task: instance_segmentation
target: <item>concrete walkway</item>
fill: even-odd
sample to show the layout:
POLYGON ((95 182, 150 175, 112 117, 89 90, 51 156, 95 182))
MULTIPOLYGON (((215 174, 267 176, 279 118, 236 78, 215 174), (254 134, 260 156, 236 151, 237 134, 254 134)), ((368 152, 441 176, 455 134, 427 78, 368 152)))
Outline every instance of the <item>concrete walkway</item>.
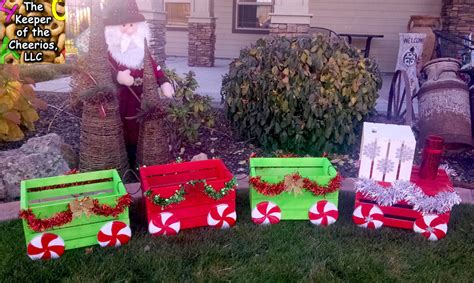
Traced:
MULTIPOLYGON (((6 221, 13 220, 18 218, 18 213, 20 209, 20 202, 16 202, 6 203, 0 204, 0 222, 6 221)), ((460 195, 463 204, 467 204, 474 205, 474 190, 472 190, 461 188, 455 188, 456 192, 460 195)), ((126 187, 127 191, 131 194, 133 198, 137 200, 141 198, 141 192, 139 183, 132 184, 128 184, 126 187)), ((355 178, 345 178, 342 184, 341 191, 354 192, 354 186, 355 178)), ((248 190, 249 186, 248 180, 248 176, 244 175, 235 175, 238 180, 238 190, 248 190)))
MULTIPOLYGON (((221 97, 220 92, 222 84, 222 79, 225 74, 227 74, 229 66, 232 60, 228 59, 217 59, 215 63, 215 67, 189 67, 187 64, 187 57, 169 57, 166 61, 167 68, 174 69, 180 76, 193 70, 196 75, 196 79, 199 85, 196 93, 203 95, 208 95, 213 99, 214 105, 219 105, 221 101, 221 97)), ((70 84, 71 78, 69 77, 59 79, 36 84, 35 90, 38 92, 62 92, 67 93, 71 91, 70 84)), ((390 86, 393 74, 387 73, 383 75, 383 87, 379 93, 379 97, 376 108, 378 112, 385 113, 387 109, 390 86)))

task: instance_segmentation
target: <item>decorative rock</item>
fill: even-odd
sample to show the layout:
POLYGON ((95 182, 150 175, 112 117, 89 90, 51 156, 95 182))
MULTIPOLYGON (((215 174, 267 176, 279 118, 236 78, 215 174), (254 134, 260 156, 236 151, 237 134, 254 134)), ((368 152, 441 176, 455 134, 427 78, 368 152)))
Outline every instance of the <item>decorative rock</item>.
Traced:
POLYGON ((192 162, 195 161, 199 161, 208 160, 208 156, 204 153, 200 153, 200 154, 194 156, 191 160, 192 162))
POLYGON ((13 199, 19 197, 20 185, 21 180, 48 177, 62 175, 73 168, 77 168, 78 159, 76 154, 72 148, 64 142, 63 138, 56 134, 49 134, 44 136, 30 139, 20 148, 8 151, 0 152, 0 199, 13 199))

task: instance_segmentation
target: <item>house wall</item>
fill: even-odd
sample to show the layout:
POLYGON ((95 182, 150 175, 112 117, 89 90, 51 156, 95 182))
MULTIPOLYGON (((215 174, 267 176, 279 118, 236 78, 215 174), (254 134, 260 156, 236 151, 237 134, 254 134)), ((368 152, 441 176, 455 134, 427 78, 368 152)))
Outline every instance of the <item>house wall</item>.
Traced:
MULTIPOLYGON (((437 16, 441 15, 442 0, 309 0, 310 12, 314 16, 311 20, 311 26, 319 26, 328 28, 340 33, 384 34, 385 38, 373 40, 371 51, 371 55, 375 57, 379 63, 382 71, 391 73, 394 69, 399 47, 399 32, 406 32, 410 15, 433 15, 437 16)), ((220 58, 233 58, 238 56, 240 49, 255 41, 263 35, 255 34, 232 33, 232 26, 233 0, 216 0, 214 13, 217 18, 216 41, 216 48, 215 57, 220 58)), ((187 50, 188 42, 187 31, 168 31, 166 35, 167 42, 166 51, 168 56, 187 56, 187 50)), ((355 41, 355 44, 363 43, 355 41)))
POLYGON ((187 30, 181 31, 170 30, 168 29, 166 33, 166 44, 165 51, 168 57, 169 56, 188 56, 188 32, 187 30))
MULTIPOLYGON (((232 26, 233 0, 216 0, 214 3, 214 14, 217 19, 216 22, 216 49, 215 54, 216 58, 233 58, 238 56, 239 52, 242 48, 259 39, 263 35, 235 33, 232 33, 232 26)), ((188 56, 188 38, 187 31, 173 31, 168 30, 166 36, 167 43, 166 48, 166 52, 168 56, 188 56)))
POLYGON ((217 0, 214 2, 215 8, 214 6, 215 17, 217 17, 216 26, 216 50, 215 54, 216 58, 231 58, 238 57, 241 49, 256 41, 263 36, 260 34, 232 33, 233 7, 233 0, 217 0))
MULTIPOLYGON (((319 26, 331 29, 338 33, 384 34, 384 39, 373 39, 370 55, 376 58, 380 66, 381 71, 388 72, 394 71, 398 52, 399 42, 399 33, 406 32, 409 19, 411 15, 430 15, 439 16, 441 12, 442 0, 329 0, 312 0, 310 3, 310 10, 313 15, 311 22, 311 26, 319 26)), ((363 46, 365 42, 357 42, 358 46, 363 46)))

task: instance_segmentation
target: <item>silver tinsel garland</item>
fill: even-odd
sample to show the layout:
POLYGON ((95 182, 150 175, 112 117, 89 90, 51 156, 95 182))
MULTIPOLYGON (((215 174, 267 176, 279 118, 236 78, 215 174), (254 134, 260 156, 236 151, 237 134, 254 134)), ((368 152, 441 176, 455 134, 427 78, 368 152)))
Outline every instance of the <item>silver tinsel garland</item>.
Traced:
POLYGON ((429 196, 424 193, 421 188, 410 182, 406 181, 395 181, 390 188, 386 188, 380 185, 376 181, 369 179, 360 179, 355 183, 356 191, 362 193, 363 195, 372 199, 382 206, 391 206, 401 201, 405 201, 416 210, 424 214, 430 214, 434 213, 438 214, 442 214, 451 210, 453 206, 461 203, 461 199, 456 192, 441 192, 433 196, 429 196))

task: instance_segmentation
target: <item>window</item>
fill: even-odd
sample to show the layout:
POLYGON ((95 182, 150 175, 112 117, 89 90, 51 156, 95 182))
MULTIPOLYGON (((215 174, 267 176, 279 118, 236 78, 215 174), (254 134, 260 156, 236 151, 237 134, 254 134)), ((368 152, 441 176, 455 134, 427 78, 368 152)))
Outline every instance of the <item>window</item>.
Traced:
POLYGON ((165 10, 167 14, 167 26, 173 28, 173 27, 180 28, 187 28, 188 26, 188 18, 186 18, 190 16, 190 3, 181 2, 175 1, 177 2, 166 2, 165 5, 165 10))
POLYGON ((269 29, 270 25, 270 15, 273 11, 273 0, 235 0, 234 11, 234 32, 255 33, 267 33, 269 29))

